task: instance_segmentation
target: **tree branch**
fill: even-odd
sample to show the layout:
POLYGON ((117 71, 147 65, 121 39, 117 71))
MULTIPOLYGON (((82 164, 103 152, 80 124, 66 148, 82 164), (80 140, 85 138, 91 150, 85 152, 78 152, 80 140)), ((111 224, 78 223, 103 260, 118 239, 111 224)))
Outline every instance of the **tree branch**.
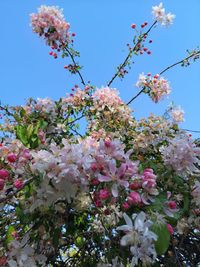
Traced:
POLYGON ((200 50, 199 50, 195 52, 183 59, 167 67, 158 74, 160 75, 164 74, 163 73, 177 65, 184 63, 184 61, 186 61, 195 56, 200 55, 200 50))
MULTIPOLYGON (((76 62, 73 55, 69 50, 68 48, 65 48, 71 59, 74 65, 77 66, 76 62)), ((86 84, 80 71, 78 70, 76 70, 76 71, 80 78, 82 84, 85 86, 86 84)))
POLYGON ((140 35, 138 39, 139 39, 135 45, 129 52, 123 63, 118 66, 117 69, 118 69, 117 72, 116 72, 108 83, 107 86, 109 87, 115 79, 119 74, 122 69, 127 65, 128 61, 131 57, 133 52, 137 49, 138 49, 138 45, 142 42, 143 37, 148 35, 148 34, 155 25, 156 25, 157 21, 155 21, 147 31, 141 35, 140 35))
MULTIPOLYGON (((199 50, 195 52, 183 59, 167 67, 158 74, 161 75, 168 70, 174 67, 175 66, 179 65, 181 64, 193 57, 200 55, 200 50, 199 50)), ((128 105, 132 102, 144 91, 144 86, 136 95, 127 102, 127 106, 128 105)))
POLYGON ((20 192, 20 191, 24 189, 24 187, 32 182, 35 178, 33 177, 29 179, 24 182, 23 185, 20 189, 18 189, 13 192, 11 193, 13 194, 8 194, 6 197, 0 198, 0 203, 2 203, 8 200, 14 196, 16 196, 16 194, 20 192))

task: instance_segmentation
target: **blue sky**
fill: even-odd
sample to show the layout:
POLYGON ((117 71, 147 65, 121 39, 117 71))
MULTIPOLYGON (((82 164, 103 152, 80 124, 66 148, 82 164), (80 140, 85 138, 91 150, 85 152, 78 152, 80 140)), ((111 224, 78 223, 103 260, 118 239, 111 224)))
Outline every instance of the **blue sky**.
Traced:
MULTIPOLYGON (((126 44, 132 40, 134 31, 130 27, 131 23, 141 24, 145 21, 152 22, 151 5, 157 5, 161 1, 147 0, 54 0, 48 1, 36 0, 32 1, 22 0, 15 1, 11 0, 0 0, 0 7, 1 11, 0 22, 1 39, 0 46, 0 99, 2 103, 13 105, 23 105, 28 97, 48 97, 55 99, 65 95, 76 84, 80 84, 77 78, 66 73, 63 67, 67 61, 60 59, 55 60, 48 55, 50 49, 45 45, 44 41, 32 33, 29 20, 29 14, 35 12, 40 5, 57 5, 63 8, 66 20, 71 23, 71 31, 76 33, 75 46, 81 53, 80 64, 84 66, 82 71, 85 78, 98 87, 106 84, 113 74, 116 66, 121 63, 127 53, 126 44)), ((167 11, 175 14, 176 18, 173 25, 168 28, 158 27, 151 32, 150 37, 154 41, 149 47, 152 52, 152 56, 144 55, 136 58, 132 69, 122 82, 118 78, 112 86, 118 89, 123 100, 127 101, 139 91, 134 85, 138 78, 139 73, 144 72, 158 73, 166 67, 186 56, 186 49, 192 49, 200 45, 200 0, 182 1, 165 0, 163 3, 167 11)), ((173 101, 184 109, 186 121, 180 127, 196 130, 200 130, 200 87, 199 83, 200 71, 200 60, 187 68, 177 67, 168 71, 164 75, 170 82, 172 89, 170 98, 155 105, 147 96, 142 95, 131 105, 137 118, 147 116, 152 112, 159 115, 163 114, 168 104, 173 101)), ((192 134, 197 138, 200 134, 192 134)))

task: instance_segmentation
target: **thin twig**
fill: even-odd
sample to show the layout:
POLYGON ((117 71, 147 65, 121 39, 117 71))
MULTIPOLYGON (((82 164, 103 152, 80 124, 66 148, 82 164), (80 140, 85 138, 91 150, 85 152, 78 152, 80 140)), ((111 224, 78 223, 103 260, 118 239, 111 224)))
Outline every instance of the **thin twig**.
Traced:
POLYGON ((182 129, 182 130, 190 132, 199 133, 200 133, 200 130, 194 130, 186 129, 182 129))
POLYGON ((1 110, 5 111, 8 116, 12 116, 13 118, 14 114, 9 111, 8 108, 4 107, 0 105, 0 110, 1 110))
POLYGON ((168 70, 177 65, 184 63, 184 61, 186 61, 191 58, 200 54, 200 50, 197 51, 193 53, 187 57, 171 65, 167 67, 162 71, 158 74, 161 75, 168 70))
POLYGON ((126 103, 128 105, 133 101, 141 94, 143 93, 144 89, 143 87, 137 94, 137 95, 134 96, 131 100, 126 103))
MULTIPOLYGON (((77 66, 76 62, 73 55, 69 50, 68 48, 65 48, 71 59, 74 65, 77 66)), ((80 71, 78 70, 76 70, 76 71, 80 78, 82 84, 85 86, 86 84, 80 71)))
POLYGON ((72 121, 68 122, 66 126, 67 126, 74 123, 75 122, 79 120, 80 120, 80 119, 85 117, 85 114, 82 114, 81 116, 77 118, 72 121))
MULTIPOLYGON (((185 58, 167 67, 158 74, 161 75, 168 70, 174 67, 174 66, 182 64, 185 60, 186 61, 191 58, 200 54, 200 50, 199 50, 195 52, 189 56, 188 56, 185 58)), ((133 101, 144 91, 144 86, 136 95, 127 102, 127 106, 128 105, 133 101)))
POLYGON ((125 67, 129 59, 132 55, 133 52, 137 49, 138 49, 138 45, 142 42, 143 37, 148 35, 148 34, 155 25, 156 25, 157 21, 155 21, 151 26, 145 33, 141 35, 139 39, 135 45, 129 52, 123 63, 118 66, 117 68, 117 72, 116 72, 108 83, 108 87, 110 86, 115 79, 119 74, 121 70, 125 67))
POLYGON ((30 178, 30 179, 25 181, 23 184, 23 186, 19 189, 18 189, 11 194, 8 194, 6 197, 0 198, 0 203, 2 203, 6 201, 14 196, 16 196, 16 194, 20 192, 20 191, 24 189, 25 186, 31 183, 34 179, 34 177, 30 178))

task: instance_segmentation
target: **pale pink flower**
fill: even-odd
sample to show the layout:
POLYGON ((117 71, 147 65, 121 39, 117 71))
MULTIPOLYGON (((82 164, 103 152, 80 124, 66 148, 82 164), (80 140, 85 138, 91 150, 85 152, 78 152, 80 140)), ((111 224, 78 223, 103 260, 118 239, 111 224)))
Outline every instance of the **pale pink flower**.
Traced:
POLYGON ((161 23, 162 26, 167 26, 173 23, 173 21, 175 17, 175 15, 171 13, 167 13, 166 15, 165 10, 162 3, 161 3, 157 6, 153 6, 152 8, 152 12, 153 16, 157 21, 161 23))
POLYGON ((47 44, 54 47, 55 48, 64 47, 69 41, 69 34, 68 32, 70 25, 65 21, 64 16, 62 10, 57 7, 53 6, 46 6, 42 5, 38 10, 38 14, 32 14, 30 15, 31 19, 32 30, 40 36, 43 36, 46 41, 47 44))
POLYGON ((168 81, 162 77, 161 78, 158 74, 153 77, 149 76, 145 76, 144 74, 141 74, 140 73, 138 82, 136 84, 137 87, 145 87, 150 90, 149 91, 148 93, 149 95, 155 103, 156 103, 162 99, 166 96, 170 94, 171 91, 170 86, 168 81))
POLYGON ((183 108, 182 110, 180 106, 176 107, 173 107, 171 111, 170 110, 170 114, 172 118, 175 123, 179 123, 184 121, 184 113, 183 108))

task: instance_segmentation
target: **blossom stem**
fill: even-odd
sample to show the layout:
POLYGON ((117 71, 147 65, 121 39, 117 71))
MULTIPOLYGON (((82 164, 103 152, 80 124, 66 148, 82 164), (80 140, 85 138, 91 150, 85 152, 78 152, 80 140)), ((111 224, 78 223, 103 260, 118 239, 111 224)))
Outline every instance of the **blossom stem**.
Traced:
POLYGON ((27 180, 23 183, 22 187, 16 190, 11 194, 8 194, 6 197, 0 198, 0 203, 2 203, 10 199, 22 190, 23 190, 25 186, 31 183, 35 178, 36 177, 33 177, 27 180))
MULTIPOLYGON (((73 55, 66 46, 65 48, 66 52, 67 52, 71 59, 75 67, 76 66, 77 66, 76 62, 73 55)), ((80 78, 81 82, 85 87, 86 85, 86 84, 80 71, 78 70, 76 70, 76 72, 80 78)))
POLYGON ((139 36, 137 43, 135 45, 129 52, 123 63, 118 66, 117 68, 117 72, 116 72, 108 83, 107 85, 108 87, 112 84, 115 79, 119 74, 122 69, 127 66, 128 61, 131 57, 133 52, 137 50, 138 49, 138 45, 142 42, 143 37, 148 35, 148 34, 155 25, 156 25, 157 21, 155 21, 146 32, 139 36))

